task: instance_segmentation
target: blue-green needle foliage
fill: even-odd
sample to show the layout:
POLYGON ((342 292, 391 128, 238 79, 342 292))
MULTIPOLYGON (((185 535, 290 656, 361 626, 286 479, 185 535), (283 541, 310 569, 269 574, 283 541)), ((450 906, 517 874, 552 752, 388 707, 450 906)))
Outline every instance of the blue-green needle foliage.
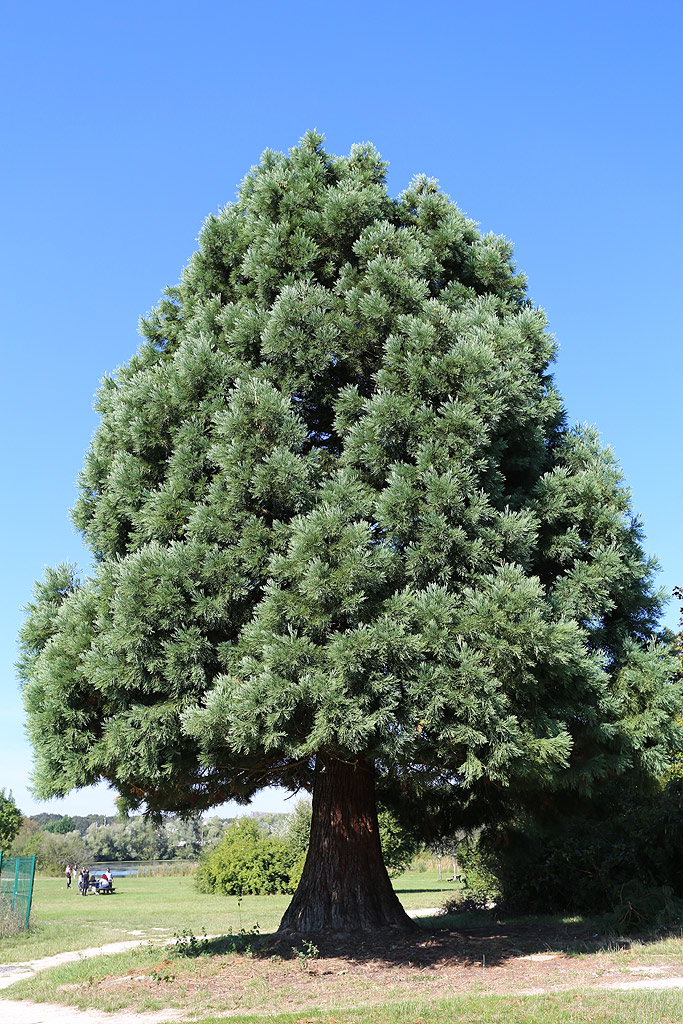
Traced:
POLYGON ((208 219, 182 279, 142 321, 143 345, 129 363, 103 382, 97 401, 101 422, 86 459, 73 518, 95 555, 95 569, 83 582, 66 566, 48 572, 27 612, 20 669, 36 758, 35 790, 43 799, 105 778, 132 804, 156 810, 202 808, 229 798, 246 800, 263 785, 310 786, 317 752, 374 762, 384 802, 418 800, 436 812, 557 789, 589 791, 598 779, 625 771, 646 779, 660 773, 677 738, 673 719, 682 699, 669 649, 655 639, 660 601, 618 466, 593 429, 569 430, 549 370, 555 350, 542 312, 530 304, 506 239, 480 233, 432 180, 418 176, 396 200, 386 194, 385 165, 370 144, 355 146, 348 157, 330 156, 315 133, 286 155, 267 151, 242 182, 237 201, 208 219))

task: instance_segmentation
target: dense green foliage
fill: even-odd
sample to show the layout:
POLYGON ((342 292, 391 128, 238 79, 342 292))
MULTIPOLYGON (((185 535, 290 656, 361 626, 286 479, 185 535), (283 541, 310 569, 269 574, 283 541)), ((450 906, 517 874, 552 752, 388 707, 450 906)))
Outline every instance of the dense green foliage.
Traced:
POLYGON ((291 893, 295 891, 303 865, 303 856, 297 852, 295 845, 277 837, 264 835, 254 820, 249 818, 242 818, 228 829, 219 844, 200 858, 196 879, 197 886, 200 892, 230 895, 291 893))
POLYGON ((4 787, 0 791, 0 851, 7 851, 11 845, 20 829, 23 817, 22 813, 16 804, 12 795, 11 791, 6 795, 4 787))
MULTIPOLYGON (((105 825, 111 819, 110 815, 91 814, 89 815, 80 815, 66 816, 68 820, 73 822, 72 828, 79 832, 83 836, 92 824, 105 825)), ((65 816, 48 812, 41 812, 36 814, 30 815, 28 819, 38 827, 45 829, 47 831, 54 831, 56 824, 64 821, 65 816)))
POLYGON ((283 826, 279 832, 279 836, 291 847, 297 861, 304 859, 308 850, 311 825, 311 804, 309 799, 298 799, 292 811, 283 822, 283 826))
POLYGON ((408 869, 419 851, 421 844, 416 835, 416 829, 410 830, 389 810, 380 807, 378 814, 378 819, 383 859, 391 877, 396 877, 408 869))
POLYGON ((486 829, 475 839, 462 844, 458 854, 467 884, 461 896, 482 906, 492 900, 524 912, 611 913, 617 928, 647 926, 669 922, 683 913, 683 879, 680 868, 683 858, 683 782, 674 778, 659 792, 636 793, 611 783, 596 799, 547 818, 519 820, 510 827, 486 829))
POLYGON ((76 830, 75 820, 69 816, 64 816, 54 821, 49 822, 43 826, 44 831, 63 835, 76 830))
POLYGON ((93 858, 88 848, 79 833, 75 830, 66 834, 52 833, 39 830, 31 833, 20 833, 11 850, 12 855, 21 856, 36 855, 36 870, 44 874, 62 875, 67 864, 78 867, 88 864, 93 858))
POLYGON ((396 200, 386 194, 385 165, 370 145, 355 146, 348 157, 332 157, 313 133, 287 155, 267 152, 245 178, 236 201, 208 220, 181 280, 142 322, 143 343, 137 354, 102 385, 96 404, 102 419, 85 461, 74 518, 97 562, 84 582, 67 565, 48 571, 28 608, 19 667, 36 761, 35 792, 46 798, 106 778, 130 804, 157 810, 209 807, 231 797, 246 801, 265 784, 311 788, 318 753, 374 763, 380 797, 394 813, 425 822, 432 837, 535 801, 550 789, 586 793, 607 774, 630 773, 644 784, 661 773, 679 734, 673 718, 682 703, 670 650, 656 639, 660 602, 617 462, 591 429, 570 430, 549 371, 555 349, 542 312, 530 304, 506 239, 480 233, 430 178, 417 177, 396 200))

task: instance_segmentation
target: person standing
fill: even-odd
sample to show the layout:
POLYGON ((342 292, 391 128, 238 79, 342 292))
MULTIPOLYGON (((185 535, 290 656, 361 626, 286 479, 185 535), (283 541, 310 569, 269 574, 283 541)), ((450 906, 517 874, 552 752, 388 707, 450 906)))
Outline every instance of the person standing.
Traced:
POLYGON ((66 885, 67 889, 71 889, 72 877, 72 871, 71 867, 68 863, 65 869, 66 885))
POLYGON ((87 895, 89 883, 90 878, 88 869, 85 867, 83 867, 82 872, 82 895, 87 895))

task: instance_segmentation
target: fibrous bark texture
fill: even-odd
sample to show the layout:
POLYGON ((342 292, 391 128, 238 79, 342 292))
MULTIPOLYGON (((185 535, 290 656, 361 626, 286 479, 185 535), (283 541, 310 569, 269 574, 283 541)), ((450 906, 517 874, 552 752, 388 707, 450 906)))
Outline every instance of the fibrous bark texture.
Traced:
POLYGON ((303 933, 324 931, 351 932, 390 927, 412 929, 416 926, 407 915, 393 889, 382 856, 377 817, 373 765, 362 758, 348 761, 326 755, 318 755, 314 783, 310 845, 301 880, 290 905, 282 919, 279 930, 303 933))

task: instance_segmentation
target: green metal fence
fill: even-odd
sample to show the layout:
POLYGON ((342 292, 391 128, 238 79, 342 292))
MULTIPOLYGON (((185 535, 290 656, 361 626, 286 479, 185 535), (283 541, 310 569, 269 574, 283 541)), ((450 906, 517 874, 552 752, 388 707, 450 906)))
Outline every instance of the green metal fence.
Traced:
POLYGON ((24 928, 27 929, 30 915, 34 880, 36 855, 23 857, 4 857, 0 850, 0 906, 4 906, 10 913, 15 914, 24 921, 24 928))

